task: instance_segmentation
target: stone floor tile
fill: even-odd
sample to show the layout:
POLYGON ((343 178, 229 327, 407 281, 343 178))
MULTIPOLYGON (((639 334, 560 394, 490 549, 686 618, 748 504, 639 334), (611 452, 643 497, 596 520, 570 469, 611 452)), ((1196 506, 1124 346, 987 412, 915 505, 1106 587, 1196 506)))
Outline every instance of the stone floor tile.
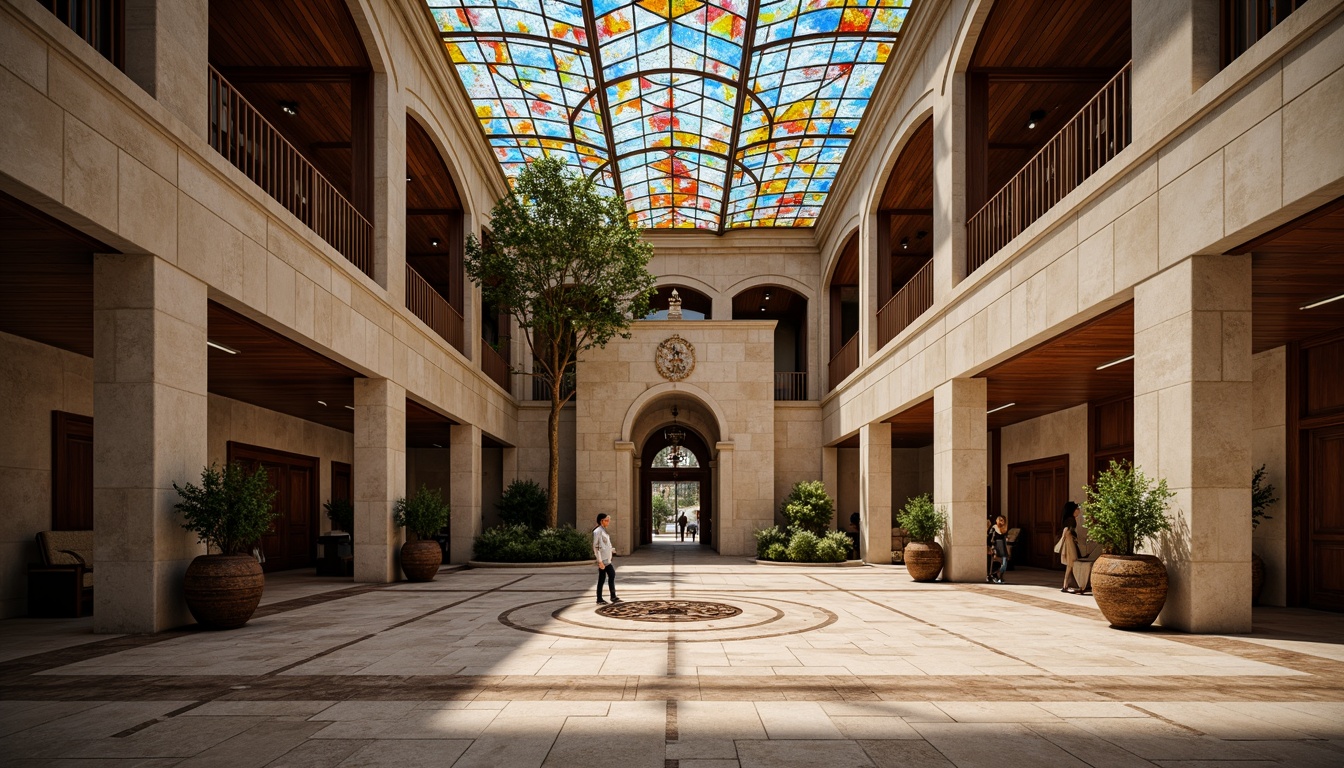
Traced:
POLYGON ((937 703, 938 708, 960 723, 1014 723, 1052 721, 1059 721, 1058 717, 1032 703, 1024 702, 992 702, 958 701, 937 703))
POLYGON ((926 740, 958 768, 1001 768, 1009 758, 1015 765, 1048 766, 1055 768, 1087 768, 1088 764, 1077 759, 1050 741, 1033 732, 1021 723, 1009 722, 920 723, 912 725, 926 740))
POLYGON ((453 764, 453 768, 538 768, 543 764, 565 722, 565 717, 561 716, 527 717, 497 718, 475 739, 463 755, 453 764))
POLYGON ((740 762, 734 759, 681 759, 678 768, 740 768, 740 762))
POLYGON ((506 703, 497 716, 499 719, 580 716, 597 717, 605 717, 609 714, 610 706, 609 702, 593 701, 549 701, 516 701, 506 703))
POLYGON ((307 741, 310 736, 326 724, 318 722, 269 720, 258 724, 239 734, 201 752, 178 764, 192 768, 260 768, 269 764, 307 741))
POLYGON ((1302 739, 1308 735, 1302 731, 1281 726, 1255 715, 1237 711, 1217 703, 1197 702, 1137 702, 1135 706, 1178 724, 1223 740, 1252 740, 1257 741, 1302 739))
POLYGON ((1304 768, 1338 768, 1344 764, 1344 747, 1327 741, 1259 741, 1244 743, 1248 750, 1260 757, 1275 760, 1287 765, 1304 768))
POLYGON ((177 718, 161 721, 123 738, 106 738, 87 742, 61 755, 67 757, 106 758, 111 757, 139 758, 156 757, 174 757, 183 758, 195 756, 261 723, 263 718, 249 717, 216 717, 177 718))
POLYGON ((268 764, 266 768, 332 768, 364 747, 371 743, 367 740, 331 740, 308 740, 268 764))
POLYGON ((314 717, 337 703, 333 701, 259 701, 237 700, 218 700, 204 703, 200 706, 181 713, 179 717, 218 716, 281 716, 302 715, 308 717, 314 717))
POLYGON ((543 764, 554 768, 569 768, 576 765, 585 768, 663 768, 665 740, 665 726, 663 718, 621 718, 619 723, 606 718, 584 717, 568 717, 543 764))
POLYGON ((858 742, 876 768, 953 768, 953 764, 948 761, 940 752, 927 742, 922 740, 895 741, 863 740, 858 742))
POLYGON ((1220 707, 1227 709, 1305 734, 1310 737, 1318 739, 1344 739, 1344 719, 1312 714, 1295 707, 1293 703, 1267 702, 1219 702, 1220 707))
POLYGON ((734 740, 696 735, 679 740, 667 742, 665 754, 667 759, 731 759, 735 761, 737 756, 736 744, 734 740))
POLYGON ((366 745, 338 764, 342 768, 440 768, 451 765, 463 754, 470 745, 469 741, 455 740, 397 740, 393 741, 374 741, 366 745))
POLYGON ((396 720, 416 708, 416 702, 410 701, 343 701, 324 709, 310 719, 324 721, 356 721, 379 720, 396 720))
POLYGON ((818 702, 790 701, 792 702, 756 702, 756 708, 769 739, 842 739, 846 738, 834 724, 818 702))
POLYGON ((1096 768, 1142 768, 1153 764, 1101 738, 1070 723, 1037 722, 1026 724, 1027 728, 1038 734, 1075 757, 1096 768))
POLYGON ((900 717, 862 717, 832 716, 831 720, 843 736, 850 739, 893 740, 918 739, 923 738, 900 717))
POLYGON ((677 703, 677 728, 680 740, 700 739, 721 740, 752 739, 767 739, 766 730, 756 706, 750 702, 682 701, 677 703))
POLYGON ((952 718, 935 704, 930 702, 892 701, 879 701, 857 702, 821 702, 822 709, 833 717, 838 716, 868 717, 873 716, 885 716, 900 717, 907 722, 953 722, 952 718))
POLYGON ((1035 706, 1059 718, 1145 718, 1150 716, 1123 703, 1117 702, 1089 701, 1079 701, 1077 702, 1033 702, 1035 706))
POLYGON ((1155 720, 1089 719, 1070 720, 1070 723, 1142 758, 1155 762, 1166 760, 1254 760, 1256 755, 1243 745, 1206 736, 1155 720))
POLYGON ((830 768, 873 768, 874 763, 856 741, 844 740, 828 740, 806 740, 766 741, 744 740, 737 743, 738 757, 741 768, 816 768, 821 765, 830 768))

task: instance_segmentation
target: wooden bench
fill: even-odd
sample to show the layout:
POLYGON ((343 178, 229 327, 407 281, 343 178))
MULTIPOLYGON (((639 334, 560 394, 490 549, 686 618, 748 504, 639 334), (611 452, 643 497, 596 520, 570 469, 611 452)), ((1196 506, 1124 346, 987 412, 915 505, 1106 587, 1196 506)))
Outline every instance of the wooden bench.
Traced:
POLYGON ((94 580, 94 547, 93 530, 79 531, 45 531, 37 534, 37 545, 43 561, 39 564, 30 564, 28 570, 28 615, 34 617, 76 617, 92 613, 94 580))

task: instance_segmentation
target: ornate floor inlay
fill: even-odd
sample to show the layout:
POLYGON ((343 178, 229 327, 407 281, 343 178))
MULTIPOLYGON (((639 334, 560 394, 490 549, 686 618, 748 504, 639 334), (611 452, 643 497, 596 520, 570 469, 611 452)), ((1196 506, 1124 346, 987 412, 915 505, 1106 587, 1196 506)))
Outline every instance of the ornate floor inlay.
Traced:
POLYGON ((645 601, 624 602, 600 607, 595 611, 599 614, 611 618, 637 621, 660 622, 682 622, 705 621, 728 618, 742 614, 742 609, 728 604, 682 600, 651 600, 645 601))

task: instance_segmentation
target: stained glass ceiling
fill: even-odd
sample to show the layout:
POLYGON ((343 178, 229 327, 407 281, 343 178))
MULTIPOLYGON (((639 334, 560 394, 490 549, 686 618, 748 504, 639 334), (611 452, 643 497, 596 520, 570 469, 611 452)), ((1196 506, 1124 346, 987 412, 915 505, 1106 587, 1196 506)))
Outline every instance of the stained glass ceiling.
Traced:
POLYGON ((633 222, 644 229, 691 228, 721 232, 735 228, 814 225, 913 0, 426 0, 503 172, 511 178, 532 158, 555 154, 625 201, 633 222))

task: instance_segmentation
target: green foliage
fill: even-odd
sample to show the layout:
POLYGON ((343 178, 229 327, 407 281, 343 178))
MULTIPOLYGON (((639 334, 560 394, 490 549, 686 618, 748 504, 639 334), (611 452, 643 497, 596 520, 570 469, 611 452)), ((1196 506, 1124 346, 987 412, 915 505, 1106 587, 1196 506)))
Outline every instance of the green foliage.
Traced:
POLYGON ((652 498, 652 510, 654 530, 660 532, 665 531, 665 525, 670 521, 674 519, 675 515, 672 504, 661 494, 654 494, 652 498))
POLYGON ((786 561, 788 557, 787 549, 785 543, 771 543, 759 556, 762 560, 781 561, 786 561))
POLYGON ((842 562, 848 559, 851 546, 851 540, 844 532, 832 531, 823 536, 817 546, 816 554, 817 562, 842 562))
POLYGON ((781 554, 788 544, 789 536, 788 532, 778 526, 771 527, 755 531, 758 559, 776 560, 783 559, 782 557, 772 557, 767 554, 773 547, 778 546, 781 554))
POLYGON ((1274 485, 1264 482, 1267 474, 1266 465, 1263 465, 1254 472, 1252 484, 1252 520, 1253 532, 1263 520, 1273 519, 1267 513, 1267 508, 1277 502, 1278 498, 1274 495, 1276 490, 1274 485))
POLYGON ((1169 501, 1175 494, 1168 490, 1165 479, 1155 484, 1127 461, 1111 461, 1108 469, 1098 475, 1094 485, 1085 488, 1086 500, 1083 506, 1083 518, 1088 537, 1101 545, 1107 554, 1133 555, 1145 540, 1171 528, 1166 513, 1169 501))
POLYGON ((349 499, 331 499, 324 504, 324 508, 334 528, 349 533, 353 534, 354 505, 349 499))
POLYGON ((545 527, 547 511, 547 493, 537 482, 529 480, 513 480, 505 490, 496 506, 500 514, 501 521, 507 525, 524 525, 531 529, 536 530, 545 527))
POLYGON ((795 484, 781 506, 781 512, 791 528, 803 530, 819 535, 829 526, 833 518, 834 504, 821 481, 802 481, 795 484))
POLYGON ((932 542, 946 527, 946 512, 944 507, 935 507, 929 494, 908 499, 904 507, 897 515, 898 526, 905 530, 910 541, 927 543, 932 542))
POLYGON ((444 501, 438 489, 430 489, 422 485, 419 491, 409 498, 400 498, 395 501, 393 508, 393 522, 400 527, 405 527, 421 539, 429 539, 448 524, 450 516, 450 508, 448 502, 444 501))
POLYGON ((250 474, 240 463, 234 462, 220 470, 213 464, 202 470, 200 487, 187 482, 184 486, 172 485, 182 499, 174 507, 184 518, 183 528, 195 533, 200 541, 221 554, 247 554, 270 528, 276 515, 272 510, 272 502, 276 494, 270 487, 266 471, 260 468, 250 474))
POLYGON ((795 529, 787 546, 788 560, 795 562, 817 562, 817 550, 821 539, 815 534, 809 531, 795 529))
POLYGON ((521 524, 495 526, 485 531, 476 538, 473 545, 473 559, 484 562, 561 562, 592 560, 591 537, 568 526, 535 530, 521 524))
POLYGON ((569 173, 563 160, 552 156, 531 161, 517 176, 508 195, 495 204, 490 217, 491 234, 486 242, 468 236, 465 257, 466 272, 481 288, 485 302, 508 311, 515 318, 536 361, 536 373, 552 385, 552 412, 548 422, 550 461, 548 476, 548 523, 554 527, 558 511, 558 436, 560 407, 572 396, 557 385, 586 349, 603 346, 617 333, 627 338, 631 321, 647 315, 656 280, 647 268, 654 249, 630 223, 623 199, 600 193, 591 179, 569 173))

